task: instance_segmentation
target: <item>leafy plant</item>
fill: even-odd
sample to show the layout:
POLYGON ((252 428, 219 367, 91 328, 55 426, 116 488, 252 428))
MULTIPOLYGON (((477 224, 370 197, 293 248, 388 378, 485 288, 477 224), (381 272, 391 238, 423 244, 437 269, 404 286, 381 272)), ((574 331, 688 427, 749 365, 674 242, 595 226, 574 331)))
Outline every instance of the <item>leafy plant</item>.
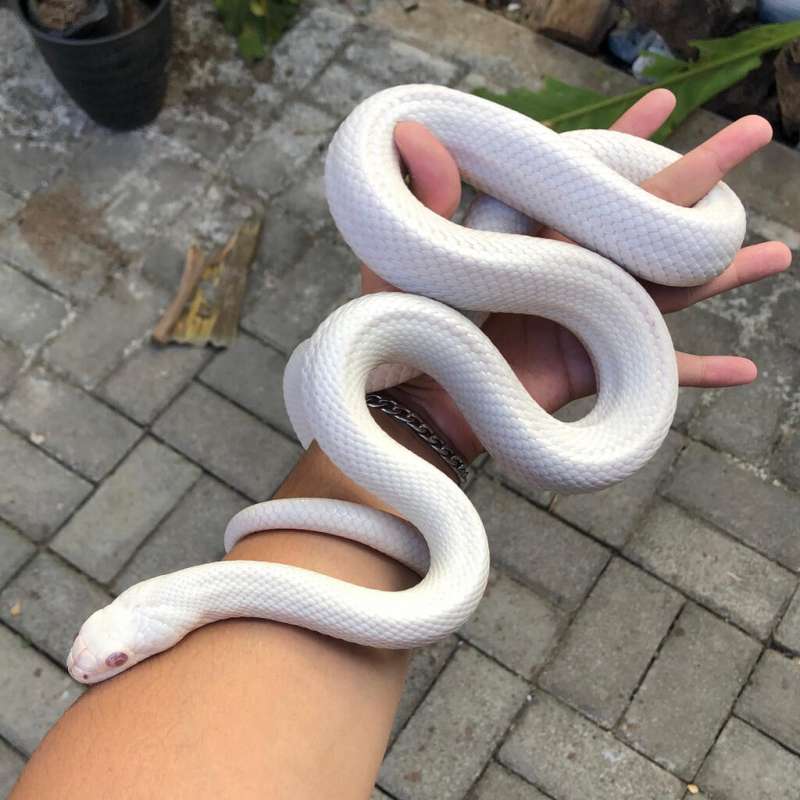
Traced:
POLYGON ((482 88, 474 90, 476 94, 525 114, 560 132, 582 128, 607 128, 626 110, 645 94, 655 88, 665 87, 671 90, 677 98, 676 109, 651 138, 661 142, 695 109, 740 80, 761 64, 761 56, 782 46, 800 36, 800 21, 757 26, 730 37, 690 42, 699 51, 696 59, 689 62, 649 52, 650 63, 644 74, 656 82, 617 96, 609 97, 599 92, 567 84, 547 76, 540 91, 517 88, 503 94, 497 94, 482 88))
POLYGON ((241 55, 248 61, 253 61, 264 57, 269 46, 275 43, 292 22, 298 7, 298 0, 214 0, 215 6, 222 19, 227 31, 236 37, 241 55))

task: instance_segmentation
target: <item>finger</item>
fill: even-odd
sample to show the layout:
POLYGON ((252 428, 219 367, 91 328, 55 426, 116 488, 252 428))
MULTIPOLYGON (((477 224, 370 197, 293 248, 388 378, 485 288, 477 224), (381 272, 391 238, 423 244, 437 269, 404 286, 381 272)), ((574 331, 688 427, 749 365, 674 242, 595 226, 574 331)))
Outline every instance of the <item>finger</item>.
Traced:
POLYGON ((754 381, 757 376, 757 367, 752 361, 746 358, 734 356, 702 356, 676 352, 680 386, 686 386, 712 388, 727 387, 748 384, 754 381))
POLYGON ((749 115, 732 123, 665 169, 643 183, 642 187, 651 193, 678 205, 690 206, 701 198, 733 168, 769 142, 772 137, 772 128, 765 118, 755 115, 749 115))
POLYGON ((451 217, 460 203, 461 187, 459 171, 455 161, 450 154, 434 135, 421 124, 414 122, 401 122, 395 127, 394 138, 401 156, 410 173, 412 190, 421 202, 436 213, 446 217, 451 217))
MULTIPOLYGON (((460 202, 461 188, 460 175, 455 161, 438 139, 421 124, 413 122, 401 122, 395 127, 394 138, 402 159, 410 174, 412 190, 421 202, 436 213, 450 218, 460 202)), ((361 265, 362 293, 366 294, 381 291, 392 291, 396 289, 366 266, 361 265)))
POLYGON ((645 95, 619 117, 610 129, 616 131, 630 134, 643 138, 647 138, 657 130, 671 114, 676 104, 676 99, 673 93, 666 89, 656 89, 645 95))
POLYGON ((671 313, 685 308, 703 300, 747 284, 756 282, 784 271, 791 265, 792 252, 783 242, 771 241, 742 248, 725 271, 707 283, 693 287, 669 287, 647 282, 643 282, 659 308, 664 313, 671 313))
MULTIPOLYGON (((666 89, 656 89, 645 95, 619 117, 610 129, 644 138, 648 137, 660 127, 675 107, 676 99, 672 92, 666 89)), ((536 231, 537 236, 561 241, 570 242, 569 238, 549 226, 536 231)))

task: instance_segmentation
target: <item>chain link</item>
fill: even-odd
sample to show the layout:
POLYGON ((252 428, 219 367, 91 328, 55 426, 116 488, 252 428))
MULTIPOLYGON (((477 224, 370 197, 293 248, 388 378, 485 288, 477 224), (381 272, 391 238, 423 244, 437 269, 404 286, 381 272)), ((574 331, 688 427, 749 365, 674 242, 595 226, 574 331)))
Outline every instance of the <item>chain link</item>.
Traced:
POLYGON ((470 474, 468 466, 465 461, 452 447, 415 413, 392 398, 378 393, 370 393, 365 397, 368 407, 379 410, 411 429, 416 435, 431 447, 456 475, 461 489, 465 487, 469 479, 470 474))

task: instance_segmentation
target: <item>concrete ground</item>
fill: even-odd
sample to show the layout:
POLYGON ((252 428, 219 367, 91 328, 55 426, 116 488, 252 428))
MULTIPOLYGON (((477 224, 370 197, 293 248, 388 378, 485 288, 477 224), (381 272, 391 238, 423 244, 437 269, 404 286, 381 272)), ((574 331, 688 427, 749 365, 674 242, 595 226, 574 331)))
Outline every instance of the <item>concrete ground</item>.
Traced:
MULTIPOLYGON (((334 127, 358 99, 392 83, 425 81, 460 87, 531 85, 544 73, 606 91, 623 90, 628 77, 459 0, 423 0, 408 14, 397 1, 313 7, 275 49, 273 63, 244 67, 208 3, 176 2, 176 44, 168 106, 155 126, 123 136, 98 129, 67 101, 9 11, 0 11, 0 614, 0 796, 5 792, 48 728, 82 691, 63 671, 63 659, 77 627, 90 612, 139 579, 221 555, 223 525, 238 508, 270 495, 301 453, 282 409, 279 378, 288 353, 332 308, 357 292, 356 261, 338 239, 326 212, 320 181, 323 151, 334 127), (222 243, 239 220, 263 213, 266 224, 238 341, 228 352, 149 346, 148 333, 176 285, 189 242, 222 243)), ((800 457, 798 370, 800 285, 794 271, 670 317, 677 346, 707 353, 738 351, 757 357, 762 375, 753 388, 683 393, 673 431, 652 464, 624 484, 594 496, 562 497, 526 492, 485 463, 468 490, 487 524, 493 555, 492 584, 474 619, 456 636, 417 654, 374 797, 419 800, 502 797, 508 800, 636 800, 699 797, 738 800, 800 798, 800 457)), ((800 251, 800 153, 773 144, 734 174, 732 182, 749 208, 751 240, 779 237, 800 251)), ((684 150, 724 123, 704 112, 687 122, 672 143, 684 150)))

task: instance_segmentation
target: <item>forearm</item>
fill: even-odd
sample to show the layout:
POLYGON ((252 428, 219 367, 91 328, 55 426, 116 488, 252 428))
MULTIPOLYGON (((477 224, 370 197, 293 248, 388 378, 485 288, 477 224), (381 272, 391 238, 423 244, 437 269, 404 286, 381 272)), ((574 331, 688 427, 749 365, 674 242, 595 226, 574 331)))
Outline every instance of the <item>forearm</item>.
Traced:
MULTIPOLYGON (((229 798, 269 797, 273 800, 323 797, 344 800, 367 799, 381 760, 405 676, 407 653, 364 648, 335 640, 298 628, 257 620, 229 620, 198 629, 172 649, 88 691, 55 726, 34 755, 12 797, 19 800, 80 796, 84 800, 112 797, 229 798)), ((414 583, 417 578, 398 563, 370 549, 339 538, 311 532, 267 532, 245 538, 228 557, 290 563, 374 588, 397 591, 414 583)), ((342 475, 317 448, 310 449, 282 486, 277 496, 325 496, 378 505, 376 501, 342 475)), ((435 457, 395 422, 379 420, 392 435, 435 463, 435 457)))

